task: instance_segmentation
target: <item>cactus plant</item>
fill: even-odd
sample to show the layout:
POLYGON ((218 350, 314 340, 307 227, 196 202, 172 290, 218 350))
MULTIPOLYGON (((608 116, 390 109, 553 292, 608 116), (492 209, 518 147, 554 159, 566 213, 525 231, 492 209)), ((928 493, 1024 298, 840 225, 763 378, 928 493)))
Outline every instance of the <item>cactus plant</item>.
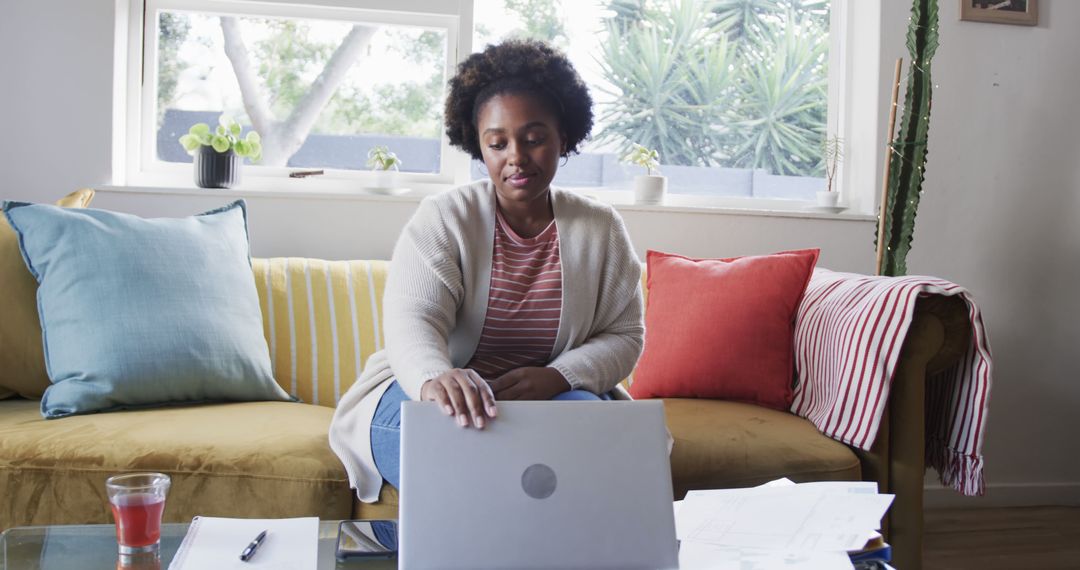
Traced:
POLYGON ((932 94, 931 61, 938 46, 938 0, 914 0, 907 33, 907 47, 911 58, 906 86, 903 111, 899 132, 890 144, 890 176, 888 182, 883 236, 876 236, 885 243, 881 266, 877 269, 880 275, 896 276, 907 274, 906 257, 911 248, 916 214, 922 191, 927 153, 927 142, 932 94))

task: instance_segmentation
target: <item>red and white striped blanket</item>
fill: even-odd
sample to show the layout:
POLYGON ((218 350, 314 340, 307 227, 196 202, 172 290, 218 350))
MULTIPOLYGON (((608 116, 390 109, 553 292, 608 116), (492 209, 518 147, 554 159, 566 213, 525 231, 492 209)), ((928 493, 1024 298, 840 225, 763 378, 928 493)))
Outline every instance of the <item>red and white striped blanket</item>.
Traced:
POLYGON ((897 367, 901 346, 911 323, 917 297, 924 294, 958 295, 966 302, 973 331, 971 344, 960 362, 927 383, 927 462, 939 472, 943 483, 966 495, 981 495, 984 491, 982 447, 991 385, 992 357, 979 310, 967 290, 953 283, 932 277, 914 276, 892 278, 840 273, 818 268, 811 279, 796 315, 795 351, 798 379, 791 411, 813 422, 825 435, 866 451, 872 445, 888 400, 891 383, 897 367))

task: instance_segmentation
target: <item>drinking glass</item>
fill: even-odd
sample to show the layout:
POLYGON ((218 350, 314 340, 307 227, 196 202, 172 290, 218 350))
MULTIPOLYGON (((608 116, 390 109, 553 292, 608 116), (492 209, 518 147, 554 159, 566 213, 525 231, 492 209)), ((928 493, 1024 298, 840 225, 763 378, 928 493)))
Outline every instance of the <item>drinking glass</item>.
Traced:
POLYGON ((166 496, 171 483, 169 476, 159 473, 135 473, 110 477, 106 482, 107 492, 115 522, 120 555, 130 555, 142 553, 157 552, 160 544, 161 522, 166 496))

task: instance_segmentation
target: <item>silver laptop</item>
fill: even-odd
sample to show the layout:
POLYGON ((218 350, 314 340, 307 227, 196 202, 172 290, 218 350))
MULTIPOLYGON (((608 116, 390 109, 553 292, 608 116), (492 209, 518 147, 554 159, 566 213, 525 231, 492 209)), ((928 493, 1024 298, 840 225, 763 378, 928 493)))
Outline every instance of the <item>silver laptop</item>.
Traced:
POLYGON ((620 568, 677 568, 678 562, 663 404, 659 401, 498 402, 498 417, 483 430, 461 428, 432 402, 404 402, 402 414, 399 565, 406 569, 620 568))

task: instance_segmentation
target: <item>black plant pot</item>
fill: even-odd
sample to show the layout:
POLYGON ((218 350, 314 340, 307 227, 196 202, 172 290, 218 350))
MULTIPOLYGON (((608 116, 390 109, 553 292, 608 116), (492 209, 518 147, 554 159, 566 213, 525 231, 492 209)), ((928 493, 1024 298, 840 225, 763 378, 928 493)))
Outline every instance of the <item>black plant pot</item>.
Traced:
POLYGON ((202 145, 194 157, 194 177, 196 185, 203 188, 230 188, 240 183, 241 158, 231 148, 223 153, 219 153, 210 146, 202 145))

